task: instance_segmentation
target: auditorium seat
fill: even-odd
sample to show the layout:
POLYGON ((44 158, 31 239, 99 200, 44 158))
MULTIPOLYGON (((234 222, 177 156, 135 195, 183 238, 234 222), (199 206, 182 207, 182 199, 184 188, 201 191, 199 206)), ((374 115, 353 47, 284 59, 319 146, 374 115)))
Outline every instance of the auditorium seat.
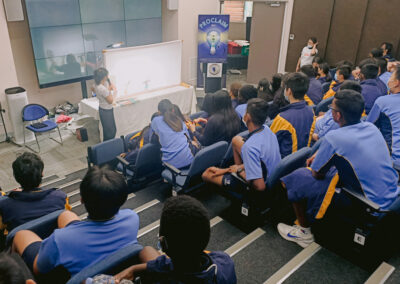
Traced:
POLYGON ((113 138, 115 139, 108 140, 89 147, 87 149, 88 156, 87 157, 88 166, 89 168, 95 165, 102 166, 111 162, 115 161, 116 157, 125 152, 124 143, 123 139, 119 138, 113 138))
POLYGON ((170 184, 172 185, 172 194, 175 195, 180 194, 187 193, 196 189, 203 185, 201 177, 202 173, 208 168, 212 166, 218 166, 227 150, 228 146, 228 143, 224 141, 221 141, 206 147, 202 149, 196 154, 192 163, 188 170, 180 170, 171 165, 167 163, 164 163, 165 169, 162 173, 162 177, 170 184))
MULTIPOLYGON (((226 168, 232 165, 233 165, 233 153, 232 142, 230 142, 226 152, 220 164, 220 168, 226 168)), ((250 131, 246 130, 238 134, 238 136, 245 138, 248 136, 249 132, 250 131)))
POLYGON ((315 111, 315 115, 317 115, 318 116, 320 112, 327 112, 329 108, 328 107, 332 102, 334 98, 335 97, 333 97, 323 100, 316 106, 315 111))

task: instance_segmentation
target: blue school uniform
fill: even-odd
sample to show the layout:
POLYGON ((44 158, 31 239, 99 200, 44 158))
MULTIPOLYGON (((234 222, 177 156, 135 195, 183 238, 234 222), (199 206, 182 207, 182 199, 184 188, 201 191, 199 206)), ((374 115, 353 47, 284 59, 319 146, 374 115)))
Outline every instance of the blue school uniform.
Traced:
POLYGON ((362 88, 362 93, 361 93, 364 98, 365 104, 365 110, 366 114, 369 114, 370 110, 371 110, 376 99, 381 96, 386 95, 386 94, 382 88, 378 83, 377 79, 367 79, 363 81, 362 80, 360 84, 362 88))
POLYGON ((55 230, 49 237, 42 242, 38 255, 37 266, 40 273, 47 273, 58 266, 62 266, 70 272, 72 276, 79 272, 86 267, 106 257, 119 249, 131 244, 137 243, 137 235, 139 227, 139 217, 133 210, 125 209, 120 211, 111 219, 104 222, 87 220, 73 223, 64 228, 55 230))
POLYGON ((248 138, 244 144, 241 149, 241 156, 243 161, 244 167, 246 174, 246 180, 249 181, 262 178, 266 179, 268 174, 272 173, 281 159, 279 150, 279 146, 277 138, 275 134, 267 127, 263 125, 263 130, 259 132, 253 134, 248 138), (262 164, 264 165, 267 172, 264 176, 263 172, 263 168, 262 164))
POLYGON ((323 217, 330 203, 335 192, 335 188, 340 178, 341 182, 349 186, 361 188, 367 198, 376 203, 383 209, 388 209, 392 203, 398 196, 399 190, 397 186, 398 176, 392 166, 392 162, 384 140, 378 129, 369 122, 362 122, 339 128, 328 133, 323 141, 311 166, 311 169, 317 172, 326 174, 324 179, 318 180, 313 177, 310 168, 301 168, 281 179, 288 191, 288 197, 291 202, 296 202, 302 200, 307 199, 307 214, 310 219, 319 219, 323 217), (333 167, 334 165, 338 170, 338 174, 333 167))
POLYGON ((170 164, 179 169, 187 166, 191 164, 193 160, 193 155, 190 149, 188 140, 189 134, 187 128, 182 121, 183 130, 179 132, 175 132, 164 120, 163 116, 158 116, 153 119, 151 123, 151 129, 158 135, 161 146, 162 156, 162 161, 166 162, 170 164))
POLYGON ((243 118, 246 112, 247 107, 247 103, 243 104, 241 104, 236 107, 235 110, 241 120, 243 118))
POLYGON ((388 87, 383 81, 378 78, 376 78, 377 84, 378 86, 381 90, 383 94, 387 95, 388 93, 388 87))
POLYGON ((314 134, 315 132, 318 136, 320 138, 324 137, 329 131, 337 129, 340 127, 333 119, 332 114, 332 110, 329 109, 324 115, 321 119, 317 120, 315 124, 315 129, 314 134))
POLYGON ((310 82, 309 87, 307 93, 308 98, 310 98, 314 105, 317 105, 322 99, 323 94, 322 93, 322 86, 321 82, 314 78, 310 78, 310 82))
POLYGON ((235 109, 239 104, 239 103, 238 99, 233 99, 231 100, 233 109, 235 109))
POLYGON ((321 85, 325 83, 332 81, 327 79, 329 78, 326 76, 324 77, 320 77, 317 79, 321 84, 321 85))
POLYGON ((379 76, 379 78, 386 86, 388 90, 388 86, 387 85, 389 80, 392 75, 392 72, 388 72, 388 71, 384 73, 379 76))
POLYGON ((323 95, 323 100, 324 100, 328 98, 333 97, 340 88, 343 82, 339 83, 339 82, 333 80, 331 83, 329 90, 323 95))
POLYGON ((314 133, 315 121, 314 114, 311 107, 307 106, 305 101, 294 103, 282 108, 280 114, 276 116, 271 126, 272 132, 276 134, 279 143, 280 151, 282 158, 302 148, 310 145, 312 133, 314 133))
POLYGON ((400 93, 385 96, 379 97, 376 101, 367 118, 367 122, 368 121, 375 124, 380 130, 385 140, 392 155, 392 159, 395 161, 400 161, 400 93))

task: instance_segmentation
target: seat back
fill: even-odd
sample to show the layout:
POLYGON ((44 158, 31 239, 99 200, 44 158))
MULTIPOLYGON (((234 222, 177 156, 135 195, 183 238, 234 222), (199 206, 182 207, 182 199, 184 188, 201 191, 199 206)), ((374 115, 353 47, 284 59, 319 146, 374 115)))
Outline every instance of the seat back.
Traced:
POLYGON ((315 154, 318 150, 321 144, 324 139, 325 138, 322 138, 320 139, 313 144, 311 148, 311 155, 315 154))
POLYGON ((129 150, 128 149, 128 146, 131 138, 139 133, 140 133, 140 131, 136 131, 134 132, 129 134, 125 136, 121 136, 122 140, 123 139, 125 146, 125 151, 129 150))
POLYGON ((280 178, 284 177, 292 172, 297 169, 305 166, 306 161, 310 156, 311 152, 311 148, 305 147, 296 152, 292 153, 281 160, 273 172, 268 176, 267 181, 267 188, 271 189, 279 182, 280 178))
POLYGON ((115 139, 108 140, 100 143, 93 146, 88 147, 88 161, 89 167, 92 165, 97 165, 101 166, 114 160, 120 154, 125 152, 124 143, 123 139, 119 138, 113 138, 115 139))
MULTIPOLYGON (((233 160, 233 152, 232 143, 229 143, 229 145, 226 152, 225 153, 220 164, 220 167, 223 168, 227 167, 233 160)), ((245 138, 248 136, 249 132, 250 131, 246 130, 238 134, 238 136, 245 138)))
POLYGON ((228 147, 228 143, 224 141, 220 141, 204 148, 199 151, 195 156, 193 161, 188 171, 188 175, 187 182, 189 181, 191 177, 197 176, 202 174, 207 168, 214 166, 219 165, 223 157, 226 152, 228 147))
POLYGON ((6 240, 6 246, 11 246, 14 237, 17 232, 23 230, 28 230, 32 231, 36 234, 43 239, 47 238, 57 227, 57 222, 58 216, 65 210, 58 210, 51 213, 21 225, 15 228, 7 235, 6 240))
POLYGON ((201 117, 203 118, 208 117, 208 113, 204 111, 199 111, 199 112, 192 114, 189 116, 190 120, 193 120, 201 117))
POLYGON ((321 112, 327 112, 328 110, 328 106, 333 103, 332 102, 334 98, 335 97, 333 97, 323 100, 316 106, 315 113, 317 115, 321 112))
POLYGON ((44 106, 37 104, 29 104, 25 106, 22 111, 22 120, 25 121, 32 121, 40 119, 49 114, 49 111, 44 106))
POLYGON ((150 143, 143 146, 139 151, 137 156, 135 165, 136 171, 136 177, 142 177, 151 175, 155 173, 160 172, 160 174, 162 170, 161 151, 159 147, 160 146, 150 143))
POLYGON ((67 284, 80 284, 89 277, 93 277, 100 274, 115 275, 123 270, 128 267, 139 262, 138 259, 139 254, 143 248, 140 244, 132 244, 127 246, 120 249, 119 250, 96 263, 84 269, 77 274, 68 281, 67 284))

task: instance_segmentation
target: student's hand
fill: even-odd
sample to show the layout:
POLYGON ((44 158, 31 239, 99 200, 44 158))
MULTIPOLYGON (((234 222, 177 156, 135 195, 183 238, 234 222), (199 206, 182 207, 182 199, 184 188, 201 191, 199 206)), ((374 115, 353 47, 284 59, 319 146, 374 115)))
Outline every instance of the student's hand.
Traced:
POLYGON ((310 167, 316 156, 317 152, 315 154, 306 160, 306 166, 309 167, 310 167))
POLYGON ((222 169, 215 167, 211 167, 210 170, 213 174, 212 177, 215 177, 223 175, 227 173, 228 171, 229 173, 229 169, 222 169))
POLYGON ((232 174, 233 172, 236 173, 239 169, 243 168, 243 165, 231 165, 229 169, 232 174))
POLYGON ((122 153, 121 152, 120 157, 125 158, 127 154, 128 153, 122 153))
POLYGON ((352 74, 355 79, 359 79, 360 73, 360 69, 358 68, 354 70, 353 69, 352 74))
POLYGON ((207 123, 207 120, 204 118, 198 118, 193 121, 193 122, 197 124, 200 123, 207 123))
POLYGON ((316 42, 314 45, 314 48, 316 48, 319 43, 320 42, 316 42))
POLYGON ((126 269, 114 276, 115 282, 117 284, 119 284, 121 280, 125 280, 123 279, 130 280, 134 280, 134 269, 132 269, 132 267, 126 269))
POLYGON ((195 123, 188 123, 190 132, 194 133, 196 130, 196 128, 195 123))

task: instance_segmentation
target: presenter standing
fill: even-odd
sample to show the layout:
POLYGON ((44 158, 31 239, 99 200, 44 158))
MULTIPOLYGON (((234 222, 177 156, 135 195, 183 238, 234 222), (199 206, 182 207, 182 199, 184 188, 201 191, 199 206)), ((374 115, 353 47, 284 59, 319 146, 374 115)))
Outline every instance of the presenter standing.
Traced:
POLYGON ((308 40, 307 45, 302 50, 300 58, 299 56, 298 62, 296 68, 296 72, 299 72, 301 67, 305 65, 312 65, 313 60, 314 58, 318 53, 317 47, 318 43, 317 38, 315 37, 310 37, 308 40))
POLYGON ((103 131, 103 141, 109 140, 115 138, 116 132, 116 127, 114 117, 113 109, 113 105, 114 99, 116 95, 116 89, 114 85, 110 81, 108 77, 108 71, 104 68, 99 68, 94 71, 94 82, 95 80, 94 92, 99 101, 99 110, 100 120, 102 125, 103 131))

